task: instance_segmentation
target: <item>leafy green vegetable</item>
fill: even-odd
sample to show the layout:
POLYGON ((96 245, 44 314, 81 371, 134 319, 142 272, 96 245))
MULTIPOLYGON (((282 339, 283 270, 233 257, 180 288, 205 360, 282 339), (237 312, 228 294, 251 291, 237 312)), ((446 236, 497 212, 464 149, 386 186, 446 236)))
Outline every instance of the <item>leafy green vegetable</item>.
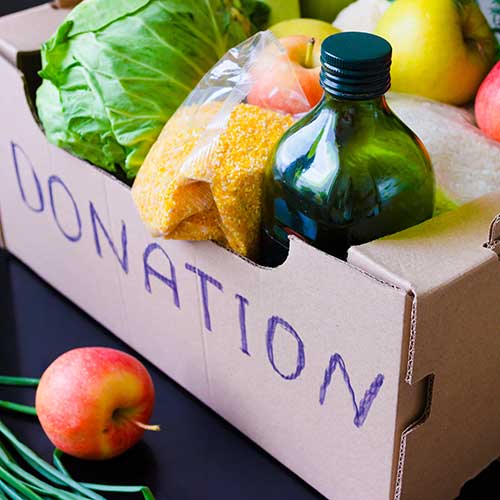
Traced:
POLYGON ((42 69, 40 73, 44 81, 37 93, 38 112, 49 141, 111 172, 123 168, 129 178, 133 178, 163 126, 206 72, 232 47, 266 24, 269 11, 264 2, 252 0, 86 0, 73 10, 55 34, 42 48, 42 69))
POLYGON ((268 22, 270 18, 271 13, 271 9, 268 4, 263 1, 259 0, 240 0, 235 4, 243 13, 249 17, 251 22, 258 28, 263 28, 267 27, 268 22))

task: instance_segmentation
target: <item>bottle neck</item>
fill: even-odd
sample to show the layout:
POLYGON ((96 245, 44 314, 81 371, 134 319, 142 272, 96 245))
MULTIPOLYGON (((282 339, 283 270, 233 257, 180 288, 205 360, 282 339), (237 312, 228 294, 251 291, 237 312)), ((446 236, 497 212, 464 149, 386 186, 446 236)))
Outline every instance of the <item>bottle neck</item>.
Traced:
POLYGON ((385 111, 389 110, 385 95, 378 96, 370 99, 362 100, 348 100, 342 99, 325 91, 324 96, 324 103, 332 107, 350 109, 354 107, 368 111, 385 111))

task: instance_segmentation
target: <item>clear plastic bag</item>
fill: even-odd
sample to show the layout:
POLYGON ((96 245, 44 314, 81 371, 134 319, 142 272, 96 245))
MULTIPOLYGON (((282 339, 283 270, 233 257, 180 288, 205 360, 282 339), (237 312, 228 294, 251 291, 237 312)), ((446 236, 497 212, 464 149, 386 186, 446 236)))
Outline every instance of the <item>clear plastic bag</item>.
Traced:
POLYGON ((140 170, 133 187, 132 194, 142 218, 154 235, 170 239, 213 240, 245 256, 252 257, 257 253, 261 215, 262 183, 266 162, 278 140, 294 121, 291 110, 300 113, 308 111, 310 107, 286 53, 271 32, 261 32, 228 52, 205 76, 166 125, 140 170))
MULTIPOLYGON (((415 132, 425 145, 431 157, 441 195, 443 191, 454 203, 460 205, 494 191, 500 189, 500 143, 489 138, 475 125, 473 111, 437 102, 421 97, 390 92, 388 99, 390 106, 407 125, 415 132)), ((438 203, 444 201, 438 198, 438 203)))

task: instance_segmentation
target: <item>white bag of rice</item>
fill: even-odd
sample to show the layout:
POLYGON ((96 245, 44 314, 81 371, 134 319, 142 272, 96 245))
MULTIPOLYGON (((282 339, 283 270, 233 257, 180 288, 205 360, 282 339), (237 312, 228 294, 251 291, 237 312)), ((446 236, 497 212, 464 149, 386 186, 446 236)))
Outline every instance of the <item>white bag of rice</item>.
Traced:
POLYGON ((473 113, 469 110, 440 103, 416 96, 393 93, 388 93, 388 102, 391 108, 417 135, 424 143, 431 157, 439 187, 451 198, 460 205, 486 194, 500 189, 500 143, 485 136, 475 124, 473 113))

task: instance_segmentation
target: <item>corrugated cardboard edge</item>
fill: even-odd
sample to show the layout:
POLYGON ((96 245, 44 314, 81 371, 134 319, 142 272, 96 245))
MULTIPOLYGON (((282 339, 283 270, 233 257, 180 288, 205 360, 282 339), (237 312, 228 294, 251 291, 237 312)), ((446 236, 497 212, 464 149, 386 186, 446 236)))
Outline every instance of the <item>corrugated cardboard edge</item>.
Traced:
POLYGON ((425 379, 419 382, 427 385, 423 401, 418 385, 419 381, 412 385, 412 370, 415 356, 417 316, 417 298, 416 293, 410 283, 372 260, 366 254, 350 251, 349 262, 357 267, 360 271, 365 273, 382 283, 389 284, 395 288, 406 292, 409 302, 406 333, 403 339, 404 344, 402 350, 400 382, 401 380, 400 392, 407 385, 406 402, 397 405, 403 408, 408 405, 407 412, 403 415, 398 409, 398 420, 396 429, 393 471, 393 490, 392 499, 400 500, 402 492, 405 459, 406 453, 406 438, 414 429, 425 424, 431 412, 432 400, 433 376, 429 377, 429 381, 425 379))
MULTIPOLYGON (((381 272, 372 273, 373 269, 378 268, 379 264, 368 259, 364 263, 365 255, 360 258, 358 254, 354 260, 356 267, 381 283, 391 286, 396 289, 406 291, 411 302, 409 319, 408 336, 403 339, 408 344, 402 348, 401 369, 401 383, 407 385, 414 392, 409 405, 408 400, 403 403, 398 401, 398 420, 396 430, 395 442, 399 443, 399 447, 395 449, 393 471, 393 490, 392 499, 401 500, 403 493, 403 486, 407 445, 408 438, 414 431, 425 425, 431 414, 432 409, 435 375, 432 373, 420 380, 413 380, 413 366, 416 352, 417 322, 417 292, 403 280, 386 269, 381 272), (418 388, 419 384, 425 384, 425 395, 423 399, 423 410, 414 414, 414 419, 407 425, 400 426, 412 413, 406 406, 417 408, 421 396, 418 388), (406 415, 401 415, 401 409, 406 410, 406 415), (404 353, 407 353, 407 360, 405 364, 404 353), (363 271, 363 269, 370 269, 370 271, 363 271)), ((500 214, 493 220, 490 232, 490 242, 484 245, 500 251, 500 214), (497 234, 498 241, 491 240, 491 234, 497 234)))
POLYGON ((398 460, 395 475, 395 481, 394 500, 401 500, 403 482, 404 468, 406 453, 407 436, 415 429, 425 424, 431 412, 434 381, 434 376, 430 375, 427 387, 425 406, 423 414, 412 424, 409 425, 401 434, 398 460))
MULTIPOLYGON (((411 434, 422 428, 431 415, 433 401, 434 375, 429 364, 427 367, 415 367, 417 353, 417 323, 423 322, 416 317, 419 312, 419 302, 434 294, 437 290, 432 281, 419 279, 411 262, 404 262, 396 266, 388 255, 375 262, 376 251, 372 253, 371 248, 376 247, 383 250, 384 242, 380 240, 364 247, 354 248, 350 255, 350 261, 382 279, 397 282, 400 287, 407 290, 412 299, 408 346, 408 356, 406 374, 402 373, 402 379, 407 386, 415 387, 420 383, 426 383, 426 404, 419 418, 402 430, 400 437, 399 459, 395 466, 396 470, 394 500, 400 500, 405 491, 403 487, 405 464, 407 457, 407 442, 411 434), (399 276, 405 276, 404 280, 399 276)), ((460 242, 456 249, 460 248, 466 264, 462 263, 460 271, 456 273, 450 273, 449 267, 442 276, 448 278, 439 283, 439 287, 453 287, 471 273, 487 268, 491 270, 495 263, 493 254, 481 252, 481 245, 498 253, 500 249, 500 215, 495 215, 500 209, 500 191, 483 197, 471 203, 469 209, 465 206, 457 212, 462 215, 461 225, 467 220, 467 212, 474 217, 464 226, 459 226, 468 234, 467 238, 461 239, 462 231, 455 234, 455 241, 460 242), (491 219, 488 243, 483 243, 486 238, 486 226, 491 219), (482 227, 484 232, 484 240, 481 236, 482 227)), ((429 224, 448 224, 448 220, 445 216, 440 222, 429 221, 429 224)), ((463 483, 474 476, 457 478, 463 483)), ((433 325, 428 325, 419 335, 429 333, 428 327, 433 325)), ((413 229, 411 234, 415 237, 418 229, 413 229)), ((456 266, 456 259, 451 259, 456 266)), ((468 474, 473 468, 469 466, 468 474)), ((479 465, 486 466, 486 462, 479 465)))
POLYGON ((432 361, 424 359, 415 360, 418 349, 416 342, 416 334, 418 318, 418 301, 440 288, 450 285, 463 276, 492 259, 493 255, 484 251, 483 247, 494 250, 500 243, 500 191, 496 191, 479 198, 454 210, 400 233, 404 238, 397 234, 357 247, 351 247, 348 261, 385 281, 391 281, 414 297, 414 310, 412 316, 411 339, 406 379, 409 384, 422 379, 432 371, 432 361), (442 261, 433 274, 425 273, 427 259, 431 254, 442 261), (419 245, 420 249, 418 253, 414 253, 408 245, 419 245), (397 256, 402 252, 408 257, 401 259, 397 256), (448 248, 454 248, 454 255, 449 254, 448 248))

